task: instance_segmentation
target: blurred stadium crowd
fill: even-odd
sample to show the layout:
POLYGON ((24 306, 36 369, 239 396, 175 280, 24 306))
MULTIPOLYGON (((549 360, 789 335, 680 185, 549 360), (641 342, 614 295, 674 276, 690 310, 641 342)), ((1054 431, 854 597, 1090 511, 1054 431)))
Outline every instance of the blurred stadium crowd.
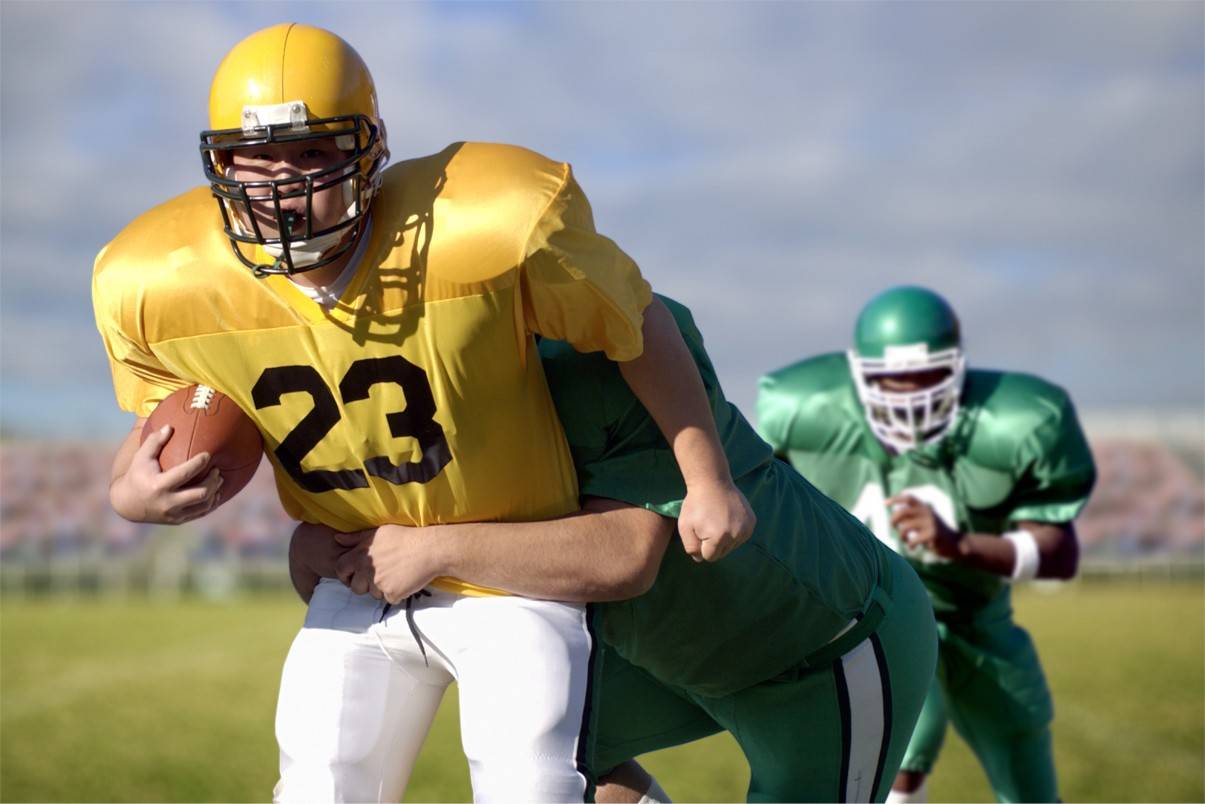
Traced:
MULTIPOLYGON (((10 439, 0 442, 0 566, 5 593, 126 589, 196 590, 216 594, 247 586, 281 587, 287 582, 283 568, 293 524, 280 508, 267 461, 244 491, 209 516, 181 528, 134 524, 117 517, 108 504, 107 486, 113 446, 10 439)), ((1205 445, 1192 436, 1171 440, 1110 428, 1115 433, 1092 438, 1100 479, 1090 503, 1077 523, 1085 563, 1123 569, 1126 564, 1158 561, 1167 567, 1200 567, 1205 556, 1205 445)))
POLYGON ((108 497, 108 483, 114 445, 41 441, 7 440, 0 443, 0 583, 2 592, 158 591, 174 594, 189 588, 219 596, 243 585, 281 587, 288 583, 284 568, 288 543, 294 524, 285 514, 277 498, 270 467, 265 459, 252 481, 240 494, 206 517, 178 528, 127 522, 111 510, 108 497))

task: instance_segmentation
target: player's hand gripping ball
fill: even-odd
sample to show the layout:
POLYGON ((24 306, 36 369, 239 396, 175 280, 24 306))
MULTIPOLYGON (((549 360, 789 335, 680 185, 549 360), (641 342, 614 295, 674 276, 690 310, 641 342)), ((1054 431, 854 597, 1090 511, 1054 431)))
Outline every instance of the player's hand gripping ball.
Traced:
POLYGON ((231 498, 248 483, 256 471, 263 454, 262 438, 255 424, 231 399, 215 389, 202 385, 192 385, 173 393, 159 404, 145 423, 142 432, 142 441, 165 425, 172 425, 172 433, 159 455, 160 468, 165 471, 203 452, 211 454, 207 469, 218 469, 222 479, 219 504, 231 498))

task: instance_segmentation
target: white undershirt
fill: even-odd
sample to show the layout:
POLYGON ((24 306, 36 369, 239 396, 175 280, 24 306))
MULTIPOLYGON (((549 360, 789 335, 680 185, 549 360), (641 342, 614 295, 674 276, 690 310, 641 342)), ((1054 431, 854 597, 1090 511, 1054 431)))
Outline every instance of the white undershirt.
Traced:
POLYGON ((354 253, 352 257, 338 277, 330 284, 316 287, 300 283, 293 277, 289 278, 302 293, 323 307, 329 309, 335 306, 350 283, 362 258, 371 234, 372 220, 368 217, 354 253))

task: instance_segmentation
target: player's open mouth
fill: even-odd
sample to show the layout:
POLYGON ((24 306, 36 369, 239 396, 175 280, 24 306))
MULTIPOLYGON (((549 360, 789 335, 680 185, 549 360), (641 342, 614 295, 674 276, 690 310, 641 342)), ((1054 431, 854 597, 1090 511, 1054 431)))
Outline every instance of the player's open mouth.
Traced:
POLYGON ((306 224, 306 219, 304 213, 289 211, 283 213, 286 229, 292 234, 304 233, 306 224))
POLYGON ((305 235, 307 226, 307 218, 304 211, 281 210, 279 219, 275 210, 269 205, 256 204, 253 208, 253 213, 260 229, 267 237, 279 237, 281 232, 280 225, 283 219, 284 231, 290 235, 290 239, 297 239, 305 235))

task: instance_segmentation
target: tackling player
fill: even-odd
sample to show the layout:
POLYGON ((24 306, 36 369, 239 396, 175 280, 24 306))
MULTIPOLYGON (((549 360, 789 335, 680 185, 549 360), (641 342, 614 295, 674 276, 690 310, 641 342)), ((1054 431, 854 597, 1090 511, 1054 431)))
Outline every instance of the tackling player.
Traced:
POLYGON ((1010 585, 1035 578, 1069 579, 1077 572, 1078 546, 1072 522, 1086 503, 1095 479, 1094 463, 1070 400, 1062 389, 1027 374, 966 369, 958 320, 946 301, 928 289, 898 286, 871 299, 857 319, 854 348, 847 354, 828 354, 799 362, 763 377, 758 401, 759 429, 779 455, 864 522, 887 544, 907 557, 928 588, 936 613, 941 641, 939 670, 893 790, 893 801, 922 801, 949 720, 972 747, 1000 801, 1055 801, 1058 797, 1051 742, 1052 701, 1029 635, 1012 621, 1010 585))
MULTIPOLYGON (((844 510, 780 461, 724 396, 688 311, 668 300, 700 369, 733 473, 759 518, 752 539, 719 563, 696 565, 671 537, 685 488, 668 448, 653 422, 603 355, 580 355, 565 344, 546 340, 539 345, 551 389, 568 438, 583 493, 591 496, 580 513, 548 522, 450 525, 425 528, 383 527, 370 534, 339 534, 338 541, 353 548, 340 556, 326 531, 303 525, 294 536, 291 564, 299 591, 306 595, 321 574, 339 576, 349 584, 348 599, 363 600, 370 594, 399 601, 445 572, 535 598, 622 601, 595 607, 595 625, 606 647, 593 669, 593 729, 583 735, 580 749, 588 767, 608 773, 597 800, 639 800, 652 781, 630 760, 642 753, 680 744, 723 730, 732 731, 751 765, 750 801, 871 801, 885 798, 929 686, 936 661, 936 636, 931 607, 916 574, 844 510)), ((384 690, 374 704, 386 713, 392 708, 384 690)))
MULTIPOLYGON (((131 520, 177 523, 205 514, 219 499, 221 478, 213 470, 201 480, 207 455, 162 473, 155 458, 169 433, 154 433, 139 447, 142 423, 161 399, 191 382, 209 384, 232 398, 262 431, 282 502, 291 517, 351 531, 392 521, 418 525, 487 519, 518 520, 565 514, 578 506, 572 463, 535 353, 532 332, 565 339, 582 351, 600 350, 623 363, 624 376, 665 429, 690 483, 687 547, 699 558, 717 558, 750 532, 752 517, 723 460, 701 383, 667 311, 655 303, 634 262, 596 231, 588 203, 567 166, 511 146, 465 143, 384 169, 389 154, 372 78, 358 54, 342 39, 321 29, 286 23, 255 33, 230 50, 214 76, 201 152, 207 183, 141 215, 99 253, 94 270, 93 300, 120 406, 139 417, 115 458, 110 496, 116 510, 131 520)), ((582 718, 589 648, 583 607, 525 601, 448 576, 434 581, 436 596, 407 603, 404 620, 448 625, 438 650, 456 656, 465 715, 485 724, 469 755, 478 794, 541 800, 574 798, 586 788, 572 751, 582 718), (495 635, 494 642, 461 639, 478 626, 495 635), (513 707, 494 706, 498 689, 513 692, 513 707), (491 732, 490 717, 505 718, 509 732, 491 732)), ((374 684, 379 655, 362 649, 369 626, 394 614, 388 607, 336 615, 317 599, 289 657, 282 682, 280 798, 357 799, 400 796, 400 791, 377 789, 356 728, 358 684, 374 684)), ((427 683, 418 671, 395 695, 412 696, 415 722, 422 725, 427 683)))

